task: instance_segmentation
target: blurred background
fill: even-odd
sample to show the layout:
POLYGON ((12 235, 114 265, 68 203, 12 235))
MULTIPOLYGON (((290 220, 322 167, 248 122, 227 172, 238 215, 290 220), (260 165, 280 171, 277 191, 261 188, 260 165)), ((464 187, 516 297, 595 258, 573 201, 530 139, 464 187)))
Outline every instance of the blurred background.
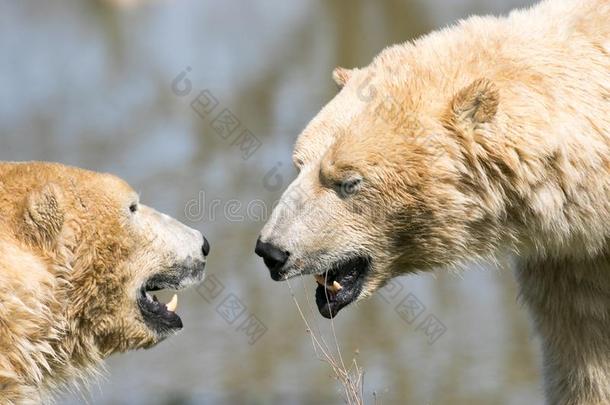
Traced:
MULTIPOLYGON (((272 282, 261 260, 253 255, 254 242, 273 204, 295 175, 290 159, 293 142, 307 123, 337 91, 330 74, 334 66, 364 66, 387 45, 402 42, 475 13, 502 13, 529 3, 524 0, 445 0, 327 1, 317 0, 248 2, 107 0, 103 1, 0 1, 0 160, 50 160, 120 175, 141 193, 141 200, 201 230, 212 243, 207 285, 180 294, 179 310, 186 325, 182 333, 152 349, 115 356, 108 361, 107 372, 86 393, 68 393, 58 401, 62 404, 270 404, 342 403, 342 391, 328 365, 316 356, 305 326, 293 302, 288 284, 272 282)), ((364 371, 364 402, 386 404, 542 404, 539 370, 539 351, 524 310, 519 304, 511 270, 473 263, 472 270, 456 275, 440 269, 434 274, 403 277, 381 294, 343 311, 333 323, 345 362, 355 358, 364 371), (417 311, 400 311, 403 303, 416 303, 417 311), (426 326, 432 318, 437 328, 431 332, 426 326)), ((306 304, 316 287, 312 277, 290 283, 310 323, 332 342, 331 324, 306 304)))

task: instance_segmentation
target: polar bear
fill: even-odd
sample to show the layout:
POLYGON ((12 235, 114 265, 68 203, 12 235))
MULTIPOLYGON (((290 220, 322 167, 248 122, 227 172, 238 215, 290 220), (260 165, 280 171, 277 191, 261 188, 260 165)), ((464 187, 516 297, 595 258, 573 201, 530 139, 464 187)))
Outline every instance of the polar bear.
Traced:
POLYGON ((610 404, 610 3, 606 0, 549 0, 528 9, 514 11, 506 18, 474 17, 411 42, 387 48, 364 69, 335 69, 333 76, 343 89, 308 125, 295 144, 293 159, 299 174, 282 196, 257 241, 256 253, 263 257, 274 281, 311 273, 319 283, 315 299, 322 315, 331 317, 351 302, 371 295, 393 277, 507 253, 516 255, 520 295, 531 314, 543 348, 546 398, 549 404, 610 404))
POLYGON ((5 404, 39 403, 49 400, 55 390, 68 383, 85 378, 110 354, 133 349, 151 347, 182 328, 182 321, 176 313, 177 296, 165 305, 148 292, 160 289, 182 289, 202 280, 209 244, 200 233, 140 203, 137 194, 122 180, 113 176, 50 163, 0 163, 0 403, 5 404))

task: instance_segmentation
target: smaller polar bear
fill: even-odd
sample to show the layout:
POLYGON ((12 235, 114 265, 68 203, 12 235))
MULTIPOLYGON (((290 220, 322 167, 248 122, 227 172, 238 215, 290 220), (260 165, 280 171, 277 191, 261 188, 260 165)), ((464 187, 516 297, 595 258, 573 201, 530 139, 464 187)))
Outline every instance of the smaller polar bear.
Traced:
POLYGON ((151 347, 182 328, 182 321, 176 313, 177 296, 164 305, 148 292, 166 288, 179 290, 202 280, 209 245, 200 233, 138 202, 138 196, 126 183, 117 177, 50 163, 0 163, 0 404, 40 403, 52 398, 53 391, 74 380, 84 379, 110 354, 134 349, 151 347))
POLYGON ((394 276, 456 265, 472 259, 487 258, 507 252, 517 255, 517 275, 522 299, 531 313, 543 345, 546 396, 549 405, 610 405, 610 0, 550 0, 526 10, 515 11, 506 18, 474 17, 411 42, 386 49, 367 67, 353 70, 337 69, 333 77, 344 88, 312 121, 298 138, 293 157, 300 174, 288 188, 262 231, 255 251, 263 257, 275 281, 306 274, 314 274, 319 284, 315 298, 322 316, 331 317, 348 304, 371 295, 394 276))

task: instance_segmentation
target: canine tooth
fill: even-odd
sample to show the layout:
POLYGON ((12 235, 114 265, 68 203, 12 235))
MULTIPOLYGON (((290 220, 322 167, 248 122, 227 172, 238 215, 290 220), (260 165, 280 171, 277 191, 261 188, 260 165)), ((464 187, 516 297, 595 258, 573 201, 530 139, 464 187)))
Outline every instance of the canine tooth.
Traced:
POLYGON ((317 283, 324 287, 330 292, 334 294, 335 294, 343 289, 343 288, 340 283, 335 280, 336 281, 333 281, 331 285, 325 283, 327 282, 325 275, 317 274, 314 277, 317 283))
POLYGON ((174 294, 170 302, 169 301, 166 305, 167 310, 173 312, 176 310, 178 301, 177 294, 174 294))

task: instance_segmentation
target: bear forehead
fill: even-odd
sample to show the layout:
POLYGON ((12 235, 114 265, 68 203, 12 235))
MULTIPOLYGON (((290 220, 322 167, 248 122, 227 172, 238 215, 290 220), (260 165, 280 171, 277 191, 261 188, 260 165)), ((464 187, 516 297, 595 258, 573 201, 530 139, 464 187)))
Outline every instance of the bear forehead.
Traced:
POLYGON ((125 181, 114 175, 105 173, 100 173, 55 163, 39 162, 24 162, 7 165, 5 169, 13 174, 3 176, 3 181, 8 184, 13 180, 16 185, 28 185, 22 188, 24 193, 34 188, 40 187, 48 183, 53 183, 60 187, 65 193, 77 195, 82 198, 88 195, 94 198, 104 195, 108 198, 120 201, 137 198, 137 194, 125 181))
POLYGON ((386 64, 377 63, 364 69, 355 70, 342 90, 316 115, 299 136, 295 145, 293 156, 296 165, 300 167, 304 163, 318 161, 331 149, 337 149, 363 157, 366 151, 373 152, 380 149, 399 146, 405 138, 420 137, 432 132, 442 130, 439 119, 449 99, 441 94, 446 92, 438 82, 427 75, 412 75, 418 68, 414 66, 402 66, 397 74, 386 64))
POLYGON ((344 171, 354 170, 363 171, 379 165, 402 162, 412 158, 414 153, 421 153, 422 147, 432 135, 442 131, 442 124, 432 116, 428 117, 419 113, 402 114, 402 121, 388 120, 382 114, 365 111, 341 128, 334 128, 332 133, 326 133, 323 137, 300 139, 299 143, 295 148, 294 158, 302 160, 297 166, 305 164, 330 164, 335 170, 344 171), (308 147, 312 141, 315 145, 308 147))

